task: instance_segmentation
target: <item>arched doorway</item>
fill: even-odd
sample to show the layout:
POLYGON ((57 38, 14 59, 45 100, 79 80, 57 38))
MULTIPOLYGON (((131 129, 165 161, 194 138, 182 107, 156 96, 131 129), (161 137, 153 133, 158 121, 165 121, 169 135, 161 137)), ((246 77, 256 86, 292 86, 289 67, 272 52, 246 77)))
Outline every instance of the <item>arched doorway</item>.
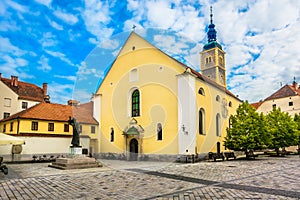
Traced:
POLYGON ((138 156, 138 142, 137 140, 133 138, 133 140, 132 138, 129 145, 130 147, 130 160, 135 161, 137 160, 138 156))

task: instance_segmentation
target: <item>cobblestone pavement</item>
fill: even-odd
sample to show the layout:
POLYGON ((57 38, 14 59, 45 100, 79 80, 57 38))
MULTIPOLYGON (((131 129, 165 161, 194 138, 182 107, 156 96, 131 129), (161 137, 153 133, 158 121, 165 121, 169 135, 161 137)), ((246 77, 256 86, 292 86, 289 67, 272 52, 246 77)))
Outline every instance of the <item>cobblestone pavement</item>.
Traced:
POLYGON ((105 167, 99 168, 84 169, 74 170, 61 170, 47 167, 47 163, 33 164, 12 164, 8 165, 10 173, 6 176, 0 173, 0 199, 185 199, 300 199, 300 160, 299 156, 288 156, 283 158, 267 157, 260 157, 254 160, 241 160, 218 162, 211 162, 205 161, 193 164, 189 164, 154 162, 134 162, 101 160, 105 167))

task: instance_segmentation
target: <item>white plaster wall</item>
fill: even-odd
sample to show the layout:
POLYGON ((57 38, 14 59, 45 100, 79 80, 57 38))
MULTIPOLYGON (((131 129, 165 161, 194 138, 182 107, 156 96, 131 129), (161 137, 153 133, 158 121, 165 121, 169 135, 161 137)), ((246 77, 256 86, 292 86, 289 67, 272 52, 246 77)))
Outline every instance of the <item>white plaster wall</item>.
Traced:
MULTIPOLYGON (((25 145, 22 145, 22 149, 23 149, 21 154, 56 154, 69 153, 69 149, 71 145, 71 142, 72 138, 60 138, 52 137, 54 138, 48 137, 19 137, 25 140, 25 145)), ((11 154, 12 145, 8 145, 4 146, 0 146, 0 155, 4 155, 11 154)), ((90 139, 88 138, 80 138, 80 143, 82 147, 82 148, 86 148, 89 149, 90 139)))
POLYGON ((195 83, 195 77, 189 73, 185 73, 178 76, 178 131, 179 129, 178 138, 178 146, 179 154, 186 154, 184 153, 194 154, 196 145, 196 110, 195 83), (185 130, 182 129, 184 124, 185 130), (188 152, 185 151, 188 150, 188 152))
POLYGON ((300 96, 290 96, 292 97, 288 97, 276 99, 270 100, 263 102, 257 110, 257 112, 262 112, 265 114, 267 114, 272 111, 273 107, 272 107, 275 103, 277 108, 281 108, 281 111, 286 112, 287 112, 292 116, 293 116, 300 113, 300 96), (293 106, 289 106, 289 102, 293 102, 293 106))

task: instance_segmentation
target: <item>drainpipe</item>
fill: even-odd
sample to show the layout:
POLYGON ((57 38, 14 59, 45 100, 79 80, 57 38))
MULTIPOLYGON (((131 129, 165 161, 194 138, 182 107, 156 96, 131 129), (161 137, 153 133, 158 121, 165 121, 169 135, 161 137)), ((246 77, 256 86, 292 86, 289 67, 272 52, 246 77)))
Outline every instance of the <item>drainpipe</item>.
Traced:
POLYGON ((19 131, 20 121, 19 117, 17 117, 17 134, 19 134, 19 131))

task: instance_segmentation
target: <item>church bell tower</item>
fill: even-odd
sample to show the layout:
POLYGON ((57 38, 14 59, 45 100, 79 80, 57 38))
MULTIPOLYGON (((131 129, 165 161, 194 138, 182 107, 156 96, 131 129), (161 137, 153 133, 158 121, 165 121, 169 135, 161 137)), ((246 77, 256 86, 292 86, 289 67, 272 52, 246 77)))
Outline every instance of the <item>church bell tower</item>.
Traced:
POLYGON ((200 52, 200 67, 202 75, 203 75, 214 81, 218 84, 224 87, 226 87, 226 76, 225 57, 225 53, 222 49, 222 46, 217 42, 216 35, 215 25, 213 24, 213 20, 212 7, 210 7, 211 14, 210 15, 210 23, 208 27, 208 30, 207 35, 208 41, 204 46, 202 52, 200 52))

